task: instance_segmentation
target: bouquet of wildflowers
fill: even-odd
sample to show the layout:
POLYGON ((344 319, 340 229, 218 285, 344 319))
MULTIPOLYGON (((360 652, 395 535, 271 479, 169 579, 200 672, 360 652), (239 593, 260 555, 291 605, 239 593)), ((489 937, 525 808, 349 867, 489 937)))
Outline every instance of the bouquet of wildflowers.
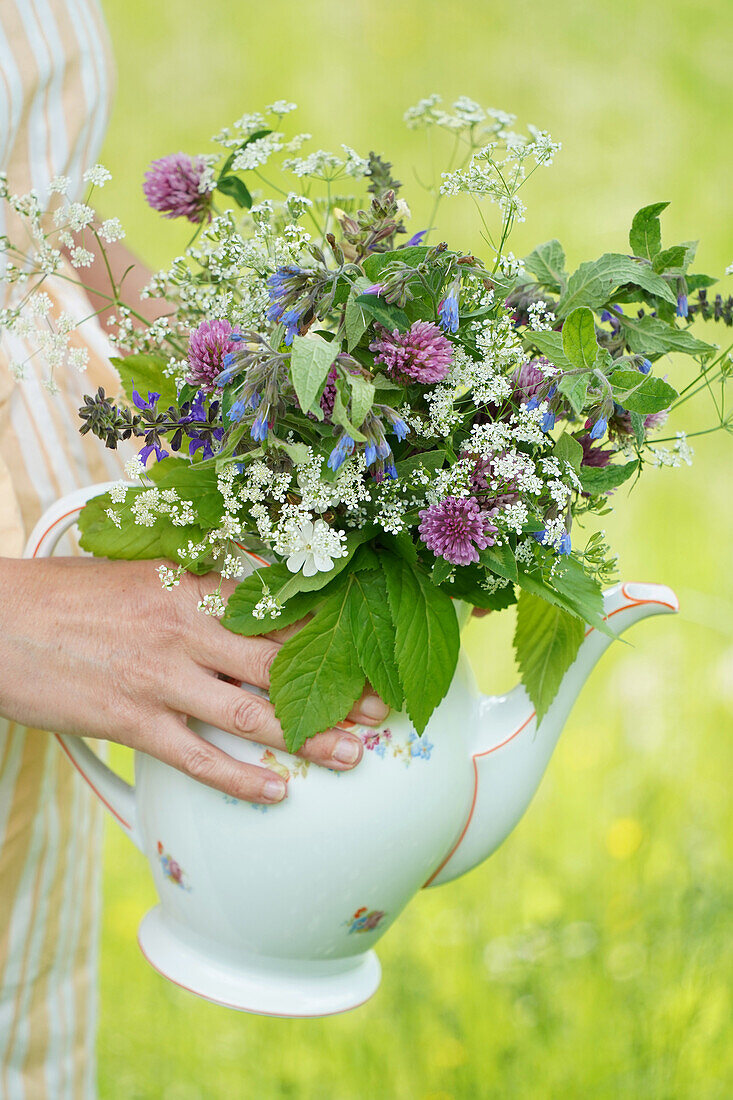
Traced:
MULTIPOLYGON (((516 654, 524 682, 541 719, 589 625, 610 634, 603 617, 602 589, 616 565, 601 531, 582 535, 590 518, 603 515, 645 468, 691 461, 685 433, 658 435, 671 412, 703 388, 716 399, 717 427, 729 428, 721 392, 731 368, 730 354, 691 332, 694 315, 732 324, 733 300, 707 297, 713 278, 691 272, 695 243, 662 246, 660 216, 666 203, 647 205, 632 218, 628 249, 585 262, 569 274, 559 241, 542 243, 520 262, 506 248, 513 225, 524 219, 523 186, 560 148, 545 131, 514 132, 515 118, 461 98, 448 113, 433 96, 406 113, 408 126, 447 130, 454 138, 454 168, 436 183, 430 224, 410 233, 410 211, 390 164, 377 154, 302 152, 309 135, 285 136, 291 104, 277 103, 216 136, 221 155, 164 157, 152 164, 143 184, 148 203, 167 217, 189 219, 193 236, 186 252, 152 280, 147 293, 168 303, 167 314, 146 328, 111 284, 123 395, 91 394, 80 411, 82 433, 91 431, 110 447, 134 437, 142 448, 121 483, 87 505, 80 520, 83 547, 107 558, 163 558, 161 581, 172 588, 184 570, 242 578, 244 547, 272 563, 241 580, 225 605, 219 582, 200 605, 232 631, 251 636, 306 619, 306 625, 282 646, 271 670, 271 696, 291 751, 347 714, 367 678, 391 708, 405 709, 420 734, 451 683, 460 646, 455 601, 497 612, 517 603, 516 654), (467 196, 478 210, 488 259, 432 238, 442 197, 467 196), (664 377, 669 354, 685 355, 693 364, 681 394, 664 377)), ((5 196, 34 226, 38 249, 33 255, 6 242, 6 277, 23 285, 23 304, 59 266, 54 232, 83 268, 85 233, 110 234, 110 222, 96 229, 89 203, 60 203, 52 230, 44 231, 31 199, 5 196)), ((4 312, 5 327, 28 324, 19 305, 4 312)))

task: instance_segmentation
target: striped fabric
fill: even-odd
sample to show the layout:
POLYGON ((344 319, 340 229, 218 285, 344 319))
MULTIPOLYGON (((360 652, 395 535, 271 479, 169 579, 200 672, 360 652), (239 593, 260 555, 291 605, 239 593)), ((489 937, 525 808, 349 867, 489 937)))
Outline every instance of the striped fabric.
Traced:
MULTIPOLYGON (((94 1030, 100 851, 100 814, 88 791, 48 734, 0 719, 0 1097, 4 1100, 95 1096, 94 1030)), ((96 160, 106 124, 112 69, 97 0, 0 0, 0 168, 7 171, 12 191, 36 189, 43 200, 53 175, 67 174, 80 186, 82 172, 96 160)), ((62 393, 51 397, 40 384, 48 369, 28 341, 5 337, 0 344, 0 556, 20 556, 26 536, 44 509, 59 496, 87 483, 119 476, 119 457, 88 436, 79 437, 76 412, 84 392, 91 392, 100 384, 114 394, 119 382, 107 360, 109 349, 102 330, 91 321, 81 329, 91 356, 86 374, 55 372, 62 393), (28 378, 15 381, 9 363, 28 361, 28 378)), ((45 283, 55 307, 80 318, 90 313, 85 296, 68 282, 45 283)), ((5 229, 0 211, 0 235, 5 229)))

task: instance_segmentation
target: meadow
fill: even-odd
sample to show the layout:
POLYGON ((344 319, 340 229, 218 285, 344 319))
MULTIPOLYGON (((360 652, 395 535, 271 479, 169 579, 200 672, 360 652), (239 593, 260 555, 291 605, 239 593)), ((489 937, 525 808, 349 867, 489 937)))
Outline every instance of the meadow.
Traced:
MULTIPOLYGON (((535 801, 513 835, 491 860, 459 881, 419 894, 379 946, 384 982, 371 1002, 350 1014, 321 1020, 278 1020, 237 1014, 202 1002, 164 982, 139 955, 134 930, 155 897, 145 862, 111 823, 106 830, 99 1065, 101 1095, 109 1100, 280 1100, 445 1100, 579 1098, 594 1100, 723 1100, 733 1093, 731 1048, 730 797, 733 660, 731 439, 721 434, 694 438, 694 466, 651 471, 605 522, 624 579, 666 582, 680 595, 681 614, 643 622, 594 671, 570 719, 535 801)), ((101 208, 122 217, 131 247, 151 266, 162 264, 185 244, 185 235, 146 208, 139 183, 149 160, 169 152, 208 150, 208 136, 227 122, 282 97, 300 104, 296 125, 313 133, 318 147, 376 148, 394 162, 419 229, 431 204, 417 182, 431 171, 423 136, 403 128, 403 109, 435 90, 449 102, 462 93, 551 131, 564 146, 553 167, 536 176, 526 190, 529 213, 510 244, 518 257, 552 236, 562 240, 572 265, 608 250, 625 251, 631 215, 644 204, 669 199, 662 226, 667 244, 700 236, 699 269, 719 276, 733 260, 731 67, 733 9, 723 0, 594 3, 469 0, 450 6, 430 0, 328 0, 198 4, 191 0, 103 0, 117 60, 119 89, 103 158, 115 175, 101 208)), ((465 638, 482 688, 496 694, 514 685, 511 612, 470 624, 465 638)), ((440 211, 441 236, 479 251, 478 222, 470 204, 455 200, 440 211)), ((689 431, 706 429, 713 419, 706 401, 686 405, 689 431)), ((699 334, 722 345, 731 331, 709 324, 699 334)), ((683 368, 671 362, 669 380, 684 386, 683 368)))

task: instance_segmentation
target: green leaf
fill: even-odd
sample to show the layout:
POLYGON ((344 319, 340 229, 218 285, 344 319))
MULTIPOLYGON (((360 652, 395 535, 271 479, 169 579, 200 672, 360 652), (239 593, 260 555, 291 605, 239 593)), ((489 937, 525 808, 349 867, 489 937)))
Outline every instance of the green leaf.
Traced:
POLYGON ((580 470, 580 479, 584 490, 592 495, 597 495, 618 487, 630 478, 638 470, 638 460, 634 460, 622 465, 611 465, 604 467, 598 467, 582 466, 580 470))
POLYGON ((351 631, 362 672, 379 696, 393 709, 401 710, 404 703, 404 694, 400 680, 395 654, 395 632, 388 600, 386 578, 382 570, 380 568, 357 573, 353 577, 350 603, 351 631))
POLYGON ((329 592, 328 585, 318 590, 293 594, 285 603, 281 613, 277 617, 255 618, 252 613, 254 608, 262 598, 264 582, 270 590, 271 595, 276 598, 285 586, 294 578, 283 562, 268 567, 259 569, 238 584, 227 603, 224 615, 220 621, 231 632, 246 636, 253 636, 282 628, 300 620, 316 608, 329 592))
MULTIPOLYGON (((167 515, 159 516, 152 527, 136 524, 131 509, 132 502, 143 489, 130 489, 123 504, 115 504, 108 493, 92 498, 81 511, 78 521, 81 548, 97 556, 117 560, 146 560, 161 558, 181 565, 181 560, 178 551, 188 545, 189 539, 198 542, 205 538, 205 530, 197 525, 175 526, 167 515), (116 526, 106 513, 106 509, 112 509, 120 518, 120 529, 116 526)), ((193 567, 191 572, 207 572, 213 563, 206 560, 193 567)))
POLYGON ((352 422, 348 416, 346 405, 342 396, 342 386, 337 382, 333 408, 331 416, 332 422, 343 427, 354 440, 360 442, 365 442, 366 438, 352 422))
POLYGON ((363 308, 358 302, 356 297, 352 293, 347 300, 345 312, 345 328, 347 340, 347 347, 350 352, 359 342, 368 325, 367 315, 363 308))
POLYGON ((667 323, 658 318, 646 315, 639 320, 619 317, 626 341, 631 351, 651 359, 670 352, 677 352, 693 355, 707 355, 714 352, 715 348, 693 336, 689 331, 667 323))
POLYGON ((588 388, 591 378, 591 373, 567 374, 561 376, 557 383, 558 390, 566 396, 574 412, 578 415, 582 412, 586 402, 588 388))
POLYGON ((607 304, 614 288, 628 284, 639 286, 654 296, 676 304, 676 298, 667 282, 647 265, 620 254, 607 253, 595 261, 582 263, 569 279, 566 292, 560 300, 555 311, 557 317, 565 317, 579 306, 587 306, 593 310, 607 304))
POLYGON ((445 450, 435 450, 427 451, 407 459, 403 459, 396 462, 396 468, 399 479, 403 479, 409 475, 414 470, 423 468, 430 473, 434 473, 444 465, 446 456, 445 450))
POLYGON ((432 583, 437 586, 441 585, 450 575, 455 570, 455 566, 442 557, 437 556, 430 575, 432 583))
POLYGON ((584 637, 584 627, 582 621, 558 607, 548 603, 543 599, 524 591, 519 595, 514 645, 518 664, 524 685, 535 708, 538 726, 556 695, 566 671, 574 661, 584 637))
POLYGON ((630 417, 632 429, 636 443, 640 446, 644 443, 646 435, 645 422, 645 418, 640 414, 636 412, 630 412, 630 417))
POLYGON ((554 457, 561 461, 568 461, 577 474, 580 469, 583 456, 583 448, 579 442, 566 432, 558 439, 553 450, 554 457))
POLYGON ((596 582, 586 574, 581 565, 574 558, 567 558, 563 572, 555 571, 551 584, 545 581, 540 575, 519 570, 519 585, 527 591, 577 616, 609 637, 617 637, 606 624, 603 618, 603 602, 602 591, 596 582))
POLYGON ((248 189, 241 179, 234 175, 230 175, 219 178, 216 184, 216 189, 229 197, 233 198, 239 207, 249 209, 252 207, 252 197, 248 189))
POLYGON ((406 708, 418 733, 423 732, 433 711, 448 691, 456 666, 459 648, 459 635, 457 619, 450 597, 434 586, 425 572, 408 564, 404 559, 385 552, 380 557, 386 576, 390 610, 395 629, 395 649, 400 677, 404 691, 406 708))
POLYGON ((629 236, 630 248, 635 255, 652 261, 661 249, 661 229, 658 215, 670 204, 667 202, 659 202, 643 207, 634 216, 629 236))
POLYGON ((565 288, 567 281, 567 275, 565 271, 565 253, 559 241, 554 239, 537 246, 523 261, 523 266, 534 275, 539 283, 555 293, 561 293, 565 288))
POLYGON ((168 364, 168 360, 161 356, 145 354, 134 354, 123 357, 112 357, 110 361, 116 368, 120 376, 124 392, 129 401, 133 401, 133 383, 137 392, 146 399, 148 392, 160 393, 159 408, 164 409, 178 402, 177 393, 174 380, 163 373, 168 364))
POLYGON ((319 420, 323 420, 323 413, 320 407, 319 400, 324 388, 329 371, 340 349, 338 341, 329 342, 317 336, 302 337, 295 335, 293 342, 291 360, 291 374, 296 394, 303 412, 313 412, 319 420))
POLYGON ((524 333, 524 343, 529 347, 535 347, 556 366, 565 372, 573 369, 573 365, 567 357, 563 348, 562 332, 533 332, 524 333))
POLYGON ((687 254, 687 250, 684 246, 681 245, 668 248, 657 253, 654 258, 652 265, 654 271, 660 274, 672 270, 679 274, 683 274, 687 254))
POLYGON ((397 534, 380 534, 380 541, 384 547, 390 550, 396 555, 404 558, 409 563, 416 566, 418 562, 418 555, 416 546, 408 529, 404 529, 397 534))
POLYGON ((363 269, 371 284, 377 283, 381 271, 390 263, 397 261, 413 268, 422 263, 430 250, 430 246, 417 245, 403 248, 384 253, 375 253, 365 258, 362 265, 363 269))
POLYGON ((355 575, 348 575, 327 597, 315 617, 281 647, 272 665, 270 675, 270 694, 289 752, 296 752, 308 738, 333 726, 345 717, 363 690, 364 678, 351 628, 351 596, 355 575))
POLYGON ((394 305, 390 305, 381 301, 378 296, 371 294, 361 294, 356 299, 356 303, 368 314, 390 331, 397 329, 402 332, 406 331, 410 326, 409 319, 403 310, 394 305))
POLYGON ((613 389, 614 398, 625 410, 646 415, 668 409, 678 395, 677 391, 662 379, 651 375, 645 375, 638 371, 632 370, 617 370, 611 375, 609 380, 613 389))
POLYGON ((375 388, 373 384, 361 375, 353 374, 346 374, 346 381, 351 389, 351 421, 356 427, 360 427, 373 404, 375 395, 375 388))
MULTIPOLYGON (((195 506, 197 520, 206 528, 218 527, 224 512, 224 501, 218 489, 216 468, 212 465, 192 463, 185 459, 169 456, 152 466, 148 474, 160 489, 176 489, 181 500, 190 500, 195 506)), ((145 491, 136 487, 129 490, 130 494, 145 491)))
POLYGON ((516 559, 513 550, 507 542, 499 546, 490 547, 479 552, 479 560, 481 564, 486 566, 499 576, 514 582, 518 581, 518 575, 516 559))
POLYGON ((574 368, 591 371, 597 359, 599 348, 596 336, 593 312, 588 307, 578 307, 570 313, 563 324, 562 335, 562 342, 564 353, 574 368))
POLYGON ((349 531, 346 537, 346 554, 340 558, 335 559, 332 569, 327 572, 318 572, 312 576, 307 577, 301 572, 290 574, 290 579, 279 592, 279 599, 283 601, 290 600, 295 594, 323 589, 335 578, 349 567, 356 568, 352 562, 360 546, 374 536, 375 529, 372 525, 349 531))

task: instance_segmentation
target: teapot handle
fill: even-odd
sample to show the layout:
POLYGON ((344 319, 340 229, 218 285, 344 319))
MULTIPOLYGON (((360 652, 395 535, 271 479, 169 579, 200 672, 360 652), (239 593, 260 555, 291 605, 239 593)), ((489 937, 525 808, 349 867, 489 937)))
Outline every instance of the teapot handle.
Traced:
MULTIPOLYGON (((80 736, 55 734, 61 748, 85 781, 137 847, 143 852, 143 846, 137 823, 135 788, 120 778, 94 753, 80 736)), ((23 557, 28 558, 51 557, 61 537, 77 520, 80 512, 88 500, 109 490, 116 482, 107 482, 79 489, 62 498, 47 510, 36 525, 28 540, 23 557)))

